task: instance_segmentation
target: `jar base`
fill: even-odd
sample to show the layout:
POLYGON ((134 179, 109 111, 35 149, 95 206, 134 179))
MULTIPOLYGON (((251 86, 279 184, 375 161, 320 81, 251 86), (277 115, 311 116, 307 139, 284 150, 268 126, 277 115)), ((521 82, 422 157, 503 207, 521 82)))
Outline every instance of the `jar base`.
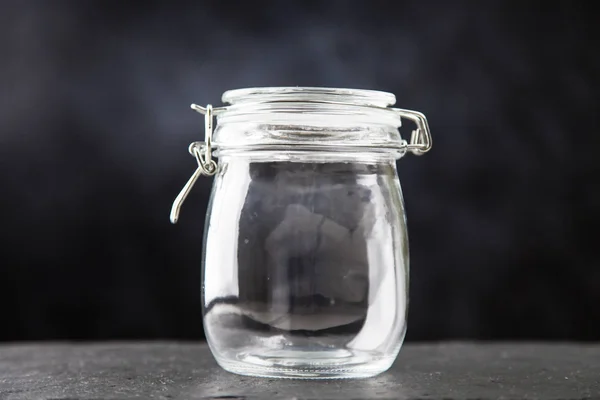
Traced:
POLYGON ((260 352, 239 352, 234 359, 225 359, 221 357, 216 357, 218 364, 226 371, 241 375, 272 378, 303 379, 333 379, 366 378, 375 376, 389 369, 396 357, 374 357, 372 353, 351 351, 342 349, 325 351, 287 350, 280 349, 260 352))

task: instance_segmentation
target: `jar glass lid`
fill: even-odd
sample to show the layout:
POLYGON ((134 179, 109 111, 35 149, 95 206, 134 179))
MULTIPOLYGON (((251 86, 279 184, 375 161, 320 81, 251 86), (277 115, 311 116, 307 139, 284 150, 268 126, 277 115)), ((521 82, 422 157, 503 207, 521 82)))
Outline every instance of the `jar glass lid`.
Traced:
MULTIPOLYGON (((303 145, 317 146, 358 147, 388 149, 402 156, 407 149, 419 155, 429 150, 431 143, 427 121, 421 113, 391 107, 397 98, 391 93, 373 90, 311 87, 256 87, 231 90, 225 92, 222 96, 222 101, 229 104, 217 108, 192 105, 193 109, 205 115, 208 148, 232 149, 248 146, 293 146, 297 149, 303 145), (408 118, 417 123, 417 129, 412 133, 410 141, 402 140, 398 129, 401 125, 401 118, 408 118), (217 127, 213 138, 213 116, 218 120, 217 127)), ((208 149, 205 156, 208 160, 208 149)))
POLYGON ((305 102, 332 103, 377 107, 384 108, 395 104, 396 100, 395 95, 391 93, 372 90, 331 88, 308 87, 260 87, 256 88, 245 88, 226 91, 222 96, 222 101, 233 105, 257 102, 273 102, 282 101, 305 102))

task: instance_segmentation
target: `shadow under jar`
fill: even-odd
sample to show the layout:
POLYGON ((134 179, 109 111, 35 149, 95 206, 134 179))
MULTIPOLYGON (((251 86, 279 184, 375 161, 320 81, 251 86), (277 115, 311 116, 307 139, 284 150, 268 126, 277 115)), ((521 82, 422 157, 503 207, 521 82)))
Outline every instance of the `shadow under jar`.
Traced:
POLYGON ((419 155, 431 149, 431 141, 426 119, 421 113, 389 107, 396 102, 393 94, 378 91, 295 87, 242 89, 225 92, 221 100, 229 106, 219 108, 192 106, 206 117, 206 140, 190 145, 190 152, 197 158, 198 168, 174 203, 171 218, 176 223, 181 205, 197 178, 202 175, 215 175, 205 228, 203 275, 203 320, 208 344, 218 364, 227 371, 252 376, 299 378, 354 378, 374 376, 389 369, 399 352, 406 330, 409 261, 407 231, 402 193, 396 170, 396 161, 409 151, 419 155), (413 120, 417 127, 409 141, 402 139, 399 130, 402 117, 413 120), (213 135, 213 116, 217 117, 218 126, 213 135))

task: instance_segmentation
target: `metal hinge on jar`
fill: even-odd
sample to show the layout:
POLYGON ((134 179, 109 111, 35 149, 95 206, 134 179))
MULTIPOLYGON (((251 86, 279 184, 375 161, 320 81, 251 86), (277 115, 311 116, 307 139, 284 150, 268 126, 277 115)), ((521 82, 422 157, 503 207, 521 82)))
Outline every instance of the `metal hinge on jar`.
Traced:
MULTIPOLYGON (((192 142, 188 149, 189 153, 197 159, 198 166, 174 201, 170 215, 170 220, 173 224, 177 223, 181 207, 200 175, 211 176, 217 172, 217 164, 212 157, 212 139, 214 116, 226 110, 226 107, 216 108, 209 104, 205 107, 203 107, 192 103, 191 108, 205 116, 205 142, 192 142)), ((395 108, 390 108, 399 113, 401 117, 412 120, 417 125, 417 129, 413 130, 410 141, 402 141, 399 148, 409 151, 416 155, 422 155, 431 149, 432 145, 431 135, 426 117, 421 113, 415 111, 395 108)))
POLYGON ((195 157, 198 164, 197 168, 176 198, 173 203, 170 215, 170 220, 173 224, 177 223, 181 207, 196 181, 201 175, 210 176, 214 175, 217 171, 217 164, 212 157, 212 142, 213 124, 215 112, 220 112, 225 108, 215 109, 209 103, 205 108, 192 103, 191 108, 205 116, 205 142, 195 142, 191 143, 188 149, 189 153, 195 157))
POLYGON ((421 155, 429 151, 432 146, 432 141, 430 131, 427 120, 424 114, 415 111, 395 108, 391 109, 399 113, 401 117, 412 120, 418 128, 412 131, 410 142, 406 144, 406 149, 416 155, 421 155))

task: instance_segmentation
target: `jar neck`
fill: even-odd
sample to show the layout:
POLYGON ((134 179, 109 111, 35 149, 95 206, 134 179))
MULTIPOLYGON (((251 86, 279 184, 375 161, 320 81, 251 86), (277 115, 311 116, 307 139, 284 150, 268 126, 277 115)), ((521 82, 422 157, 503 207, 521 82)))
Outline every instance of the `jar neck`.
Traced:
POLYGON ((405 150, 404 142, 400 136, 398 129, 390 126, 375 124, 358 124, 347 127, 337 125, 333 126, 296 125, 288 121, 286 124, 279 124, 247 121, 246 122, 219 124, 215 132, 213 141, 218 149, 222 151, 252 150, 261 149, 316 151, 354 151, 369 150, 379 152, 405 150))
POLYGON ((395 164, 396 159, 401 157, 405 153, 402 149, 396 152, 386 149, 364 147, 358 148, 351 148, 347 147, 333 148, 331 146, 309 147, 298 146, 291 148, 288 146, 265 146, 263 147, 250 147, 224 148, 215 152, 215 156, 219 157, 219 164, 225 164, 239 160, 244 160, 247 162, 290 162, 313 163, 345 163, 368 164, 391 163, 395 164))

